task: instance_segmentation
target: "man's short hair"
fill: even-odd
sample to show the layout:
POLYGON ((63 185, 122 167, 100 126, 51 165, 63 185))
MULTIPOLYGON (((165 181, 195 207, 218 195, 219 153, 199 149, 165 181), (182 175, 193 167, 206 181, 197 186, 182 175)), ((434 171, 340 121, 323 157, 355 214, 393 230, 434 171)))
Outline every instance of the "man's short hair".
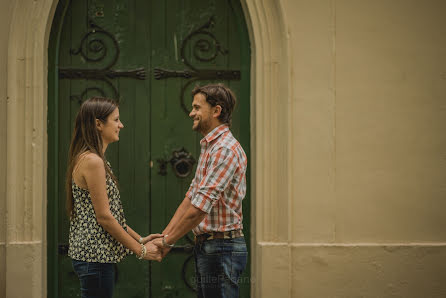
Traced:
POLYGON ((203 86, 196 86, 192 91, 192 97, 199 93, 203 94, 205 97, 207 102, 213 107, 218 105, 222 108, 220 116, 217 118, 221 121, 219 122, 231 125, 232 117, 232 113, 234 109, 236 102, 236 98, 233 92, 227 87, 223 84, 219 83, 220 84, 210 84, 203 86))

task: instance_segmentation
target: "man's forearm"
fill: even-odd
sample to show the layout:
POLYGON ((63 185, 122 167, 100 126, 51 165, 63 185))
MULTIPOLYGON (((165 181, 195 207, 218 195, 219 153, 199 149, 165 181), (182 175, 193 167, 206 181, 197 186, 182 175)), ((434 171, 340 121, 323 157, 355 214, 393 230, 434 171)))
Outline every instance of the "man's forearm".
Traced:
POLYGON ((183 216, 188 208, 188 207, 190 204, 190 199, 187 198, 186 197, 177 209, 174 215, 167 226, 166 227, 163 231, 162 234, 164 234, 164 235, 169 233, 183 216))
POLYGON ((167 243, 172 244, 182 237, 187 233, 197 226, 204 218, 207 214, 189 203, 186 207, 186 209, 182 217, 177 221, 175 225, 173 225, 169 232, 162 234, 168 234, 166 241, 167 243))

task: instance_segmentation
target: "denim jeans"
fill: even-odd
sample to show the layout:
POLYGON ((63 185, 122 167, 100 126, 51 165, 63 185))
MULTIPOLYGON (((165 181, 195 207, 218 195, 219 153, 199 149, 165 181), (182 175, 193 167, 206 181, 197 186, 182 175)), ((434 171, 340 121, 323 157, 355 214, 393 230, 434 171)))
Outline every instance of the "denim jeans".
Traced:
POLYGON ((115 282, 115 263, 100 263, 80 261, 72 259, 72 262, 75 273, 78 275, 80 281, 81 289, 81 298, 111 298, 113 295, 114 286, 115 282))
POLYGON ((194 251, 196 275, 197 296, 205 298, 210 297, 214 298, 239 297, 239 278, 243 272, 246 266, 248 253, 245 241, 243 237, 231 239, 214 239, 195 244, 194 251))

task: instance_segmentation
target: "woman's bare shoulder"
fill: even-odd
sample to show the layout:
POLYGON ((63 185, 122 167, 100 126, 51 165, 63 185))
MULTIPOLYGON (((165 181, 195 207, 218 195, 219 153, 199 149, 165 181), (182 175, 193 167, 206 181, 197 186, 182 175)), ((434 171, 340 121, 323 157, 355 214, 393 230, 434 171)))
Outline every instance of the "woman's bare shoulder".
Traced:
POLYGON ((92 168, 100 167, 104 168, 104 162, 102 158, 98 155, 94 153, 90 152, 86 152, 83 159, 86 167, 89 168, 94 167, 92 168))
POLYGON ((105 169, 103 160, 100 156, 94 153, 88 151, 79 155, 79 157, 77 162, 77 166, 82 172, 82 170, 101 169, 105 169))

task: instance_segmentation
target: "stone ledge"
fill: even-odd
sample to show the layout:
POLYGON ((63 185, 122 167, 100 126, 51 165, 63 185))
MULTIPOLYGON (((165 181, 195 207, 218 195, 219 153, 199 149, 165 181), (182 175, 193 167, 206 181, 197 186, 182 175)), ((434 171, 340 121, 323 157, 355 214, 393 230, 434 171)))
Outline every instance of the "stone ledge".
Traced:
POLYGON ((290 246, 291 278, 291 297, 338 297, 342 298, 357 297, 369 298, 382 297, 403 297, 407 298, 425 297, 426 293, 431 297, 435 298, 446 297, 446 285, 443 280, 446 275, 446 264, 438 261, 446 259, 446 243, 386 243, 378 244, 360 243, 362 244, 336 245, 298 245, 290 246))
POLYGON ((429 293, 430 297, 446 297, 446 287, 442 277, 446 276, 446 264, 437 260, 446 259, 446 243, 426 243, 422 242, 406 243, 296 243, 274 242, 259 242, 255 243, 257 254, 255 261, 258 265, 256 273, 255 286, 256 291, 254 297, 307 297, 311 298, 330 297, 348 298, 353 297, 398 297, 424 297, 423 293, 429 293))
POLYGON ((42 297, 46 276, 43 271, 43 258, 44 256, 43 245, 41 241, 27 241, 25 242, 19 242, 9 243, 4 247, 6 260, 6 297, 42 297))
POLYGON ((1 267, 0 274, 0 297, 7 297, 6 294, 6 274, 5 270, 6 260, 5 243, 0 243, 0 269, 1 267))
POLYGON ((384 242, 380 243, 319 243, 299 243, 277 242, 262 242, 258 242, 254 244, 262 247, 281 246, 293 248, 294 247, 446 247, 446 242, 411 242, 393 243, 389 242, 389 243, 384 242))
POLYGON ((251 281, 256 291, 252 293, 252 297, 279 297, 283 298, 290 297, 291 280, 290 271, 290 249, 288 246, 280 245, 280 243, 276 243, 277 245, 259 245, 254 249, 256 252, 255 261, 258 265, 256 267, 256 271, 253 275, 253 280, 251 281))

